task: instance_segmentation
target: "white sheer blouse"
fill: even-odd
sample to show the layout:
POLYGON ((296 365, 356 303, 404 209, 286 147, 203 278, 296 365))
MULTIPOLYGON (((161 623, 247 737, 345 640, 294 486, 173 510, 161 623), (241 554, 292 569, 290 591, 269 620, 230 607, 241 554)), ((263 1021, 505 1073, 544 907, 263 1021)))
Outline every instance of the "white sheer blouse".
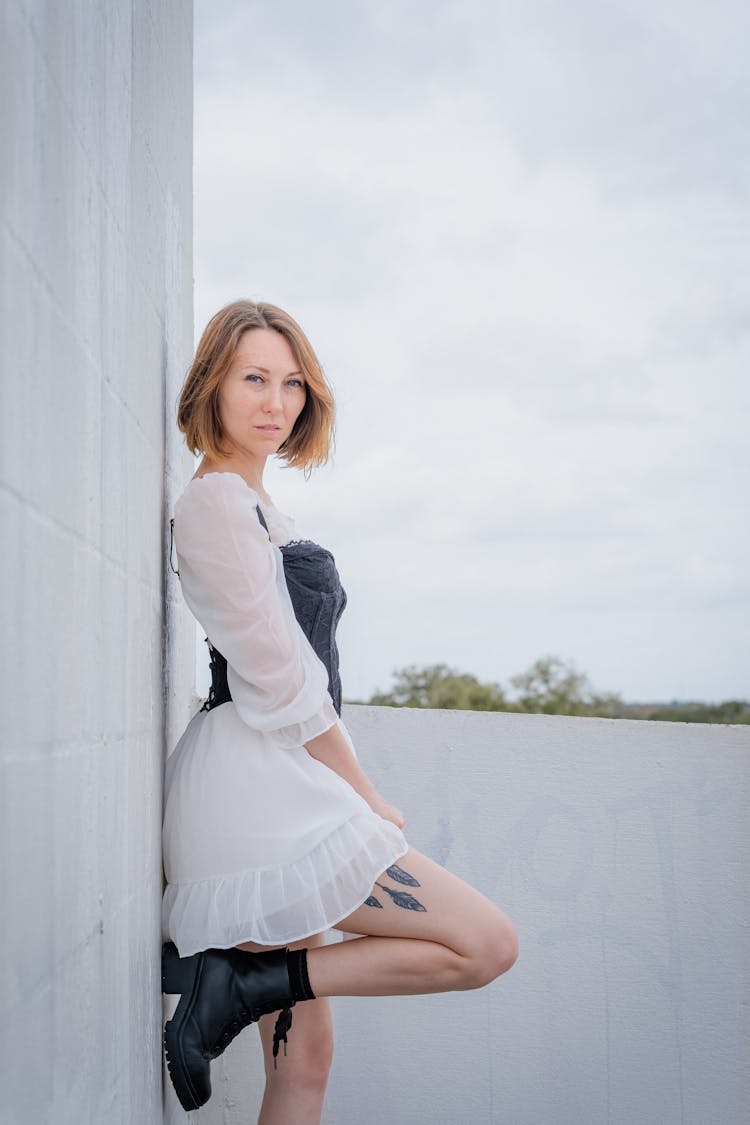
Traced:
MULTIPOLYGON (((193 480, 175 507, 175 536, 181 585, 186 602, 205 630, 211 644, 227 658, 229 689, 240 717, 253 729, 269 734, 280 747, 295 748, 331 727, 338 719, 329 695, 327 671, 297 624, 284 576, 282 555, 259 521, 256 509, 260 497, 235 473, 211 473, 193 480)), ((268 531, 279 530, 272 522, 268 531)))
POLYGON ((345 780, 309 753, 303 744, 337 723, 351 746, 346 726, 337 715, 328 692, 328 674, 296 620, 286 584, 280 547, 293 538, 293 522, 256 494, 237 473, 213 473, 191 480, 174 508, 174 536, 181 586, 187 603, 214 647, 226 657, 231 700, 194 715, 167 761, 164 788, 163 853, 167 883, 162 904, 163 936, 174 941, 182 957, 208 947, 227 948, 247 940, 275 947, 324 931, 353 912, 370 895, 374 882, 408 847, 401 830, 375 813, 345 780), (257 517, 258 503, 268 526, 268 534, 257 517))

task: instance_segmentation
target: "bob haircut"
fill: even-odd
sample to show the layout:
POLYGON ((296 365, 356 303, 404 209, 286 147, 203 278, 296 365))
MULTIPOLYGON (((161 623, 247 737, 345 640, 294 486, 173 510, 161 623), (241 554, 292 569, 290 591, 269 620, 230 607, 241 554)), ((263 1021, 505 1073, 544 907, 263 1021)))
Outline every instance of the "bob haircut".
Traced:
POLYGON ((279 448, 278 453, 290 467, 302 468, 306 473, 327 461, 333 444, 334 418, 334 399, 316 355, 305 333, 289 313, 271 304, 238 299, 224 307, 211 318, 202 335, 194 359, 185 379, 178 403, 177 423, 191 452, 205 454, 210 460, 218 460, 230 453, 225 447, 226 435, 219 416, 219 388, 233 361, 242 336, 246 331, 257 328, 277 331, 287 340, 304 377, 306 395, 305 404, 289 436, 279 448))

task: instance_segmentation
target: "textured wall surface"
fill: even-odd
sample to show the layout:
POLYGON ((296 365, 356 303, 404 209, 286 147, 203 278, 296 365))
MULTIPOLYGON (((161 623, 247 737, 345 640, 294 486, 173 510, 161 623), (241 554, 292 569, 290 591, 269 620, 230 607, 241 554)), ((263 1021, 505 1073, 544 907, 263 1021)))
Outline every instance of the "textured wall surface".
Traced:
POLYGON ((106 3, 6 0, 0 7, 0 116, 2 120, 0 298, 2 377, 0 396, 0 593, 3 627, 0 676, 4 694, 0 785, 1 903, 0 1121, 9 1125, 161 1122, 159 932, 161 787, 164 742, 187 714, 192 683, 193 622, 174 611, 164 572, 168 501, 190 470, 174 427, 174 397, 192 346, 192 4, 181 0, 110 0, 106 3), (175 690, 163 688, 165 663, 175 690))
MULTIPOLYGON (((324 1119, 325 1125, 458 1125, 710 1125, 742 1125, 750 1119, 750 1047, 747 1014, 750 838, 746 810, 750 749, 749 728, 499 714, 347 707, 344 714, 364 763, 383 793, 405 808, 410 842, 478 887, 510 912, 520 931, 521 957, 509 974, 481 992, 410 998, 335 1000, 336 1054, 324 1119)), ((251 1027, 213 1064, 214 1098, 193 1118, 202 1125, 253 1123, 263 1085, 257 1034, 251 1027)))

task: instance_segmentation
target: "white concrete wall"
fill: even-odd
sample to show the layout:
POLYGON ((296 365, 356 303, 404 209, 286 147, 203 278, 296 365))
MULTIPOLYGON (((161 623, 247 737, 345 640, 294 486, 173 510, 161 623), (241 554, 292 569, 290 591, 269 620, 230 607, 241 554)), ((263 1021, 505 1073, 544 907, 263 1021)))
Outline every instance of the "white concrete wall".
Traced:
POLYGON ((2 376, 0 396, 0 594, 3 626, 0 677, 4 696, 0 764, 0 842, 2 849, 0 1076, 0 1120, 5 1125, 151 1123, 162 1119, 159 939, 161 785, 164 746, 187 715, 192 678, 193 626, 186 614, 167 611, 164 566, 169 500, 190 472, 174 426, 174 397, 192 348, 192 4, 187 0, 6 0, 0 7, 1 216, 0 301, 2 376), (166 662, 171 688, 163 689, 166 662))
MULTIPOLYGON (((400 999, 343 999, 334 1001, 337 1047, 324 1121, 328 1125, 709 1125, 744 1125, 750 1118, 750 1030, 747 1017, 750 838, 747 828, 747 782, 750 763, 750 728, 499 714, 348 707, 344 714, 365 765, 381 789, 407 811, 410 842, 481 889, 509 912, 520 930, 521 954, 512 972, 481 992, 400 999)), ((214 1097, 193 1119, 203 1125, 244 1125, 255 1120, 262 1084, 258 1035, 251 1027, 213 1065, 214 1097)))

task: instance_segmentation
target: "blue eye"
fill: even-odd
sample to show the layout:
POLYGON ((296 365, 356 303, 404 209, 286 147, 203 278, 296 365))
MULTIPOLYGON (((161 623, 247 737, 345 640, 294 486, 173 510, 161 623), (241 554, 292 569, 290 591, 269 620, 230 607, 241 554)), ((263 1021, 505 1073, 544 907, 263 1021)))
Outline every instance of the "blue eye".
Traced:
POLYGON ((293 378, 289 380, 287 385, 296 388, 304 388, 304 383, 299 378, 293 378))
POLYGON ((246 379, 251 381, 256 380, 263 381, 262 376, 253 373, 246 375, 246 379))

